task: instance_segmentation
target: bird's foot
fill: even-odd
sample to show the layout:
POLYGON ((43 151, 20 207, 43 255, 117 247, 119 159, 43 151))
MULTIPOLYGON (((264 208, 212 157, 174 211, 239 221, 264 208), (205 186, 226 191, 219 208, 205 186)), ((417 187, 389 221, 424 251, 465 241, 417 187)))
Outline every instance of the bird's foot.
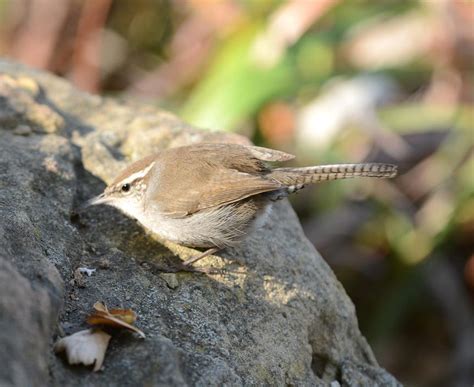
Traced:
POLYGON ((221 249, 218 248, 211 248, 183 262, 184 267, 185 266, 189 266, 194 263, 206 257, 215 253, 221 249))

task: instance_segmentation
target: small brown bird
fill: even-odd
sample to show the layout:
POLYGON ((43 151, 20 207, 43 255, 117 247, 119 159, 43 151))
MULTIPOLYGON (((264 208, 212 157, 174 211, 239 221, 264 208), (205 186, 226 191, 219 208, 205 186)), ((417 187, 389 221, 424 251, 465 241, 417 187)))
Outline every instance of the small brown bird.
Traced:
POLYGON ((354 164, 341 164, 296 168, 274 168, 268 163, 292 160, 294 156, 283 152, 260 147, 231 144, 198 144, 169 149, 135 162, 123 171, 105 190, 101 195, 90 200, 88 205, 107 204, 115 207, 131 217, 135 218, 147 229, 168 240, 190 247, 207 248, 205 252, 183 263, 188 265, 227 246, 235 246, 264 221, 273 202, 301 189, 306 185, 323 181, 359 177, 393 178, 397 173, 397 167, 389 164, 368 163, 354 164))

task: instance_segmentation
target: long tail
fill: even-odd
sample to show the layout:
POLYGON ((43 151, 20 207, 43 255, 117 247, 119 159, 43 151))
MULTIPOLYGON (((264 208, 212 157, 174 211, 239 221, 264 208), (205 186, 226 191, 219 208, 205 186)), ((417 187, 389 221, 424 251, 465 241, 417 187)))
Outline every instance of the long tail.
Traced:
POLYGON ((288 187, 288 192, 291 193, 301 189, 306 185, 316 183, 323 181, 361 177, 394 178, 397 174, 397 166, 391 164, 371 163, 361 163, 359 164, 339 164, 297 168, 278 168, 273 170, 270 177, 288 187))

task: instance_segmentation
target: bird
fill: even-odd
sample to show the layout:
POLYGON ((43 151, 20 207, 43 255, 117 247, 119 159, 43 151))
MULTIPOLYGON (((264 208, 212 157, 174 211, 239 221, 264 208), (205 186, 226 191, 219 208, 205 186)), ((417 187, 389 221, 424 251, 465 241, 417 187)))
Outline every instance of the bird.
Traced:
POLYGON ((286 152, 250 145, 219 143, 199 143, 191 145, 170 148, 136 161, 123 170, 103 192, 87 202, 86 206, 103 204, 115 207, 128 216, 136 219, 147 230, 165 239, 187 247, 205 249, 205 251, 183 262, 183 267, 188 267, 201 259, 222 249, 239 245, 244 239, 265 222, 273 203, 301 190, 307 185, 325 181, 361 177, 392 178, 397 175, 397 166, 391 164, 375 163, 340 164, 299 167, 276 167, 275 163, 292 160, 296 157, 286 152))

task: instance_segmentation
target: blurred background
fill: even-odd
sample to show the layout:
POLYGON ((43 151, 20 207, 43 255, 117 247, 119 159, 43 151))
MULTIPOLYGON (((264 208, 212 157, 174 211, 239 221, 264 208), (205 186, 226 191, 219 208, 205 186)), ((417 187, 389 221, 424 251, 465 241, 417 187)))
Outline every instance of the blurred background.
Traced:
POLYGON ((415 386, 473 386, 474 377, 474 0, 399 1, 267 0, 0 0, 0 54, 37 68, 46 69, 67 78, 78 87, 89 92, 151 102, 172 111, 190 123, 207 130, 239 132, 249 137, 257 144, 296 153, 299 166, 322 163, 374 161, 398 163, 402 174, 393 181, 356 180, 324 184, 303 191, 292 200, 309 238, 331 266, 356 305, 361 328, 374 349, 379 362, 404 383, 415 386))

